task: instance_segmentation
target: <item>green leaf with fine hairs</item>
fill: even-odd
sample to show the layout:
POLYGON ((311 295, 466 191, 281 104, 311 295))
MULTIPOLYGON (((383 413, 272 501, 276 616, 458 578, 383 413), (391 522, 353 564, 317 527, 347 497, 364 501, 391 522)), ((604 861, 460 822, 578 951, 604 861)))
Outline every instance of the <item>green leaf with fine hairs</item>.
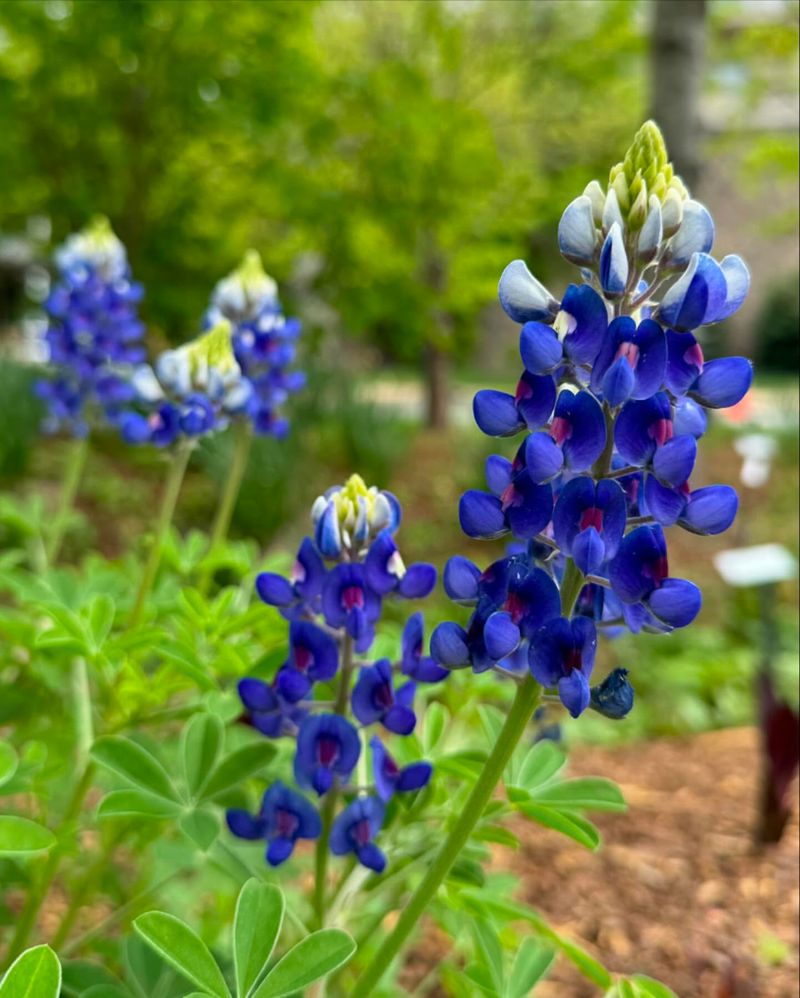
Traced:
POLYGON ((210 799, 258 772, 272 761, 276 753, 275 746, 263 740, 248 744, 230 754, 220 762, 203 787, 199 798, 205 800, 210 799))
POLYGON ((547 973, 555 958, 555 951, 548 947, 543 946, 536 940, 531 937, 527 937, 523 941, 517 951, 511 970, 507 989, 503 998, 526 998, 535 986, 547 973))
POLYGON ((230 998, 230 993, 220 970, 205 943, 181 920, 161 911, 154 911, 145 914, 136 919, 133 924, 135 931, 168 963, 192 983, 216 998, 230 998))
POLYGON ((61 985, 61 968, 57 956, 48 945, 39 945, 25 951, 16 959, 7 972, 0 986, 0 998, 58 998, 61 985))
POLYGON ((285 901, 282 891, 274 885, 266 884, 252 878, 244 884, 237 901, 234 923, 233 939, 235 976, 238 997, 245 998, 266 967, 280 933, 284 917, 285 901))
POLYGON ((560 810, 531 801, 519 805, 520 812, 545 827, 550 828, 567 836, 592 851, 598 848, 600 841, 600 835, 596 827, 587 819, 573 812, 567 812, 560 810))
POLYGON ((502 946, 497 932, 490 921, 482 919, 473 919, 472 930, 477 950, 482 963, 488 972, 492 986, 498 992, 502 990, 504 978, 502 946))
POLYGON ((184 814, 179 823, 181 829, 196 846, 203 852, 207 852, 216 840, 220 830, 219 822, 215 814, 200 809, 184 814))
POLYGON ((177 796, 169 775, 159 760, 138 743, 120 736, 108 736, 99 738, 92 746, 91 755, 97 762, 145 790, 169 800, 176 800, 177 796))
POLYGON ((55 837, 47 828, 29 819, 14 815, 0 815, 0 855, 7 855, 36 853, 48 850, 55 844, 55 837))
POLYGON ((4 742, 0 742, 0 787, 9 781, 13 776, 17 770, 18 760, 14 749, 8 744, 4 742))
POLYGON ((678 998, 675 992, 662 983, 648 976, 640 974, 636 974, 631 979, 637 986, 641 995, 645 998, 678 998))
POLYGON ((527 790, 531 791, 548 781, 562 768, 566 760, 565 752, 550 740, 545 739, 539 742, 530 749, 522 761, 516 780, 517 785, 527 790))
POLYGON ((582 777, 556 783, 538 790, 533 796, 537 802, 567 809, 606 811, 626 811, 627 807, 619 787, 613 781, 598 777, 582 777))
POLYGON ((147 819, 163 819, 175 817, 180 813, 180 805, 176 802, 141 791, 132 789, 112 791, 103 798, 99 805, 97 812, 98 819, 135 815, 147 819))
POLYGON ((251 998, 281 998, 292 995, 324 977, 347 962, 356 950, 356 946, 349 934, 337 929, 322 929, 309 935, 285 954, 254 992, 251 998))
POLYGON ((222 747, 224 735, 224 728, 221 720, 213 714, 202 712, 194 715, 185 727, 182 742, 182 753, 184 773, 190 795, 194 797, 211 775, 222 747))

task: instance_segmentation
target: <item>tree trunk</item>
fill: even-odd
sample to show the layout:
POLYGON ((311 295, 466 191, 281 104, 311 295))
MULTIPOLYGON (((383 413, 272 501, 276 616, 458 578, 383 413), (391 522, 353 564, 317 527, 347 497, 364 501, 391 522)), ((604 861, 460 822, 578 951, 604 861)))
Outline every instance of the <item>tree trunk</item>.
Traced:
POLYGON ((663 132, 669 153, 678 173, 691 189, 696 186, 701 173, 702 161, 700 149, 701 127, 699 102, 705 64, 707 0, 655 0, 653 29, 651 39, 651 67, 652 79, 651 114, 663 132))
POLYGON ((427 424, 430 428, 441 429, 446 428, 448 421, 448 358, 446 354, 435 346, 428 346, 427 351, 426 363, 427 385, 427 424))

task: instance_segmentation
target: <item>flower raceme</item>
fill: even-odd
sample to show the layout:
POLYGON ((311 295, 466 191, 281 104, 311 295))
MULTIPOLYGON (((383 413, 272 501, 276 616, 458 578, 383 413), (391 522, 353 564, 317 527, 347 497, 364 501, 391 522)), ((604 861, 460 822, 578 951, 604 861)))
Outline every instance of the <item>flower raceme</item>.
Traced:
POLYGON ((289 858, 297 838, 319 838, 327 819, 330 850, 336 855, 352 854, 366 867, 381 873, 387 860, 375 840, 384 821, 384 806, 395 794, 421 791, 431 779, 431 766, 422 760, 400 767, 382 740, 387 734, 407 736, 415 729, 414 697, 419 684, 441 682, 449 672, 424 652, 424 623, 419 611, 410 616, 403 630, 399 661, 356 659, 369 653, 386 599, 419 599, 428 595, 437 581, 434 567, 424 563, 405 566, 394 538, 401 522, 401 506, 392 494, 367 485, 355 474, 344 485, 334 487, 316 501, 312 509, 313 537, 304 538, 289 579, 273 573, 261 573, 256 580, 256 592, 266 604, 276 607, 289 623, 288 657, 270 681, 255 677, 242 678, 237 687, 244 710, 242 719, 268 738, 294 738, 293 775, 297 791, 277 782, 268 789, 258 816, 238 810, 228 811, 228 825, 233 834, 245 839, 267 839, 267 861, 274 866, 289 858), (365 773, 366 729, 376 731, 369 740, 373 782, 354 786, 354 772, 365 773), (342 797, 345 805, 334 818, 335 804, 342 797), (319 800, 322 818, 307 793, 319 800))
POLYGON ((45 304, 49 321, 45 336, 49 370, 48 377, 35 382, 35 391, 48 408, 44 428, 47 433, 65 430, 76 436, 84 436, 94 421, 116 424, 134 394, 129 382, 131 368, 144 359, 144 327, 136 310, 143 295, 143 287, 132 280, 124 246, 113 232, 107 219, 95 218, 84 230, 70 236, 55 254, 59 278, 45 304))
POLYGON ((512 461, 495 454, 486 461, 487 491, 469 490, 461 498, 458 512, 463 531, 472 538, 492 539, 507 536, 516 542, 506 555, 483 571, 462 556, 451 559, 444 570, 444 587, 453 601, 473 608, 468 624, 443 623, 432 633, 431 654, 440 667, 517 672, 521 664, 576 717, 588 706, 614 719, 624 716, 634 703, 626 670, 616 670, 597 687, 590 686, 598 633, 620 629, 666 631, 691 624, 701 607, 701 592, 692 582, 671 576, 664 528, 675 524, 700 535, 727 530, 737 513, 737 493, 726 484, 693 488, 691 479, 707 421, 705 411, 737 404, 751 386, 752 367, 744 357, 705 360, 701 344, 707 326, 733 315, 749 292, 749 274, 738 256, 713 259, 714 223, 707 210, 691 198, 669 163, 660 132, 650 121, 641 128, 623 161, 612 169, 606 191, 596 180, 564 210, 558 233, 561 254, 581 269, 582 284, 571 284, 559 302, 519 259, 506 266, 499 283, 499 303, 520 327, 521 375, 514 393, 479 390, 472 405, 476 423, 490 437, 525 436, 512 461), (561 604, 567 574, 574 587, 574 571, 579 573, 575 606, 561 604))

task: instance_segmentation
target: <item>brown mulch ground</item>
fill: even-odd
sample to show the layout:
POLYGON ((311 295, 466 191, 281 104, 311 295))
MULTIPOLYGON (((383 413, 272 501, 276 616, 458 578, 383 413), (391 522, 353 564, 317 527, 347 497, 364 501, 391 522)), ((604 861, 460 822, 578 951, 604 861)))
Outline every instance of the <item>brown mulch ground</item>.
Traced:
MULTIPOLYGON (((593 854, 555 833, 522 821, 514 828, 523 843, 518 851, 497 849, 496 865, 519 874, 518 896, 545 914, 557 930, 579 942, 611 970, 620 973, 644 972, 670 985, 681 998, 796 998, 798 991, 798 826, 796 794, 794 812, 780 844, 758 854, 752 847, 758 784, 758 737, 755 729, 743 728, 614 748, 578 748, 570 756, 570 775, 605 775, 621 784, 630 808, 627 813, 596 816, 605 844, 593 854)), ((599 993, 563 960, 558 960, 550 977, 536 989, 537 998, 594 998, 599 993)))

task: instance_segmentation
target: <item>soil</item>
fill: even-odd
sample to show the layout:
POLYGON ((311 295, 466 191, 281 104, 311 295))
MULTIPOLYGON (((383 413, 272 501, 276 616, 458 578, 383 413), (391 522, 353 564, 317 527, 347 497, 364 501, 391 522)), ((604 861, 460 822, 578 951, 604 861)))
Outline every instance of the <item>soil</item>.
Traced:
MULTIPOLYGON (((498 847, 494 860, 499 868, 515 871, 519 878, 517 896, 544 914, 558 931, 580 943, 614 973, 645 973, 669 985, 682 998, 796 998, 798 991, 798 844, 797 787, 793 788, 793 814, 779 844, 759 853, 753 846, 759 771, 758 732, 750 728, 737 728, 681 739, 661 740, 614 748, 576 747, 570 758, 570 775, 605 775, 622 785, 629 812, 594 816, 605 843, 594 854, 553 832, 520 820, 514 829, 522 842, 518 851, 498 847)), ((536 988, 536 998, 595 998, 598 991, 560 958, 547 980, 536 988)), ((419 951, 412 956, 416 971, 421 962, 419 951)))

